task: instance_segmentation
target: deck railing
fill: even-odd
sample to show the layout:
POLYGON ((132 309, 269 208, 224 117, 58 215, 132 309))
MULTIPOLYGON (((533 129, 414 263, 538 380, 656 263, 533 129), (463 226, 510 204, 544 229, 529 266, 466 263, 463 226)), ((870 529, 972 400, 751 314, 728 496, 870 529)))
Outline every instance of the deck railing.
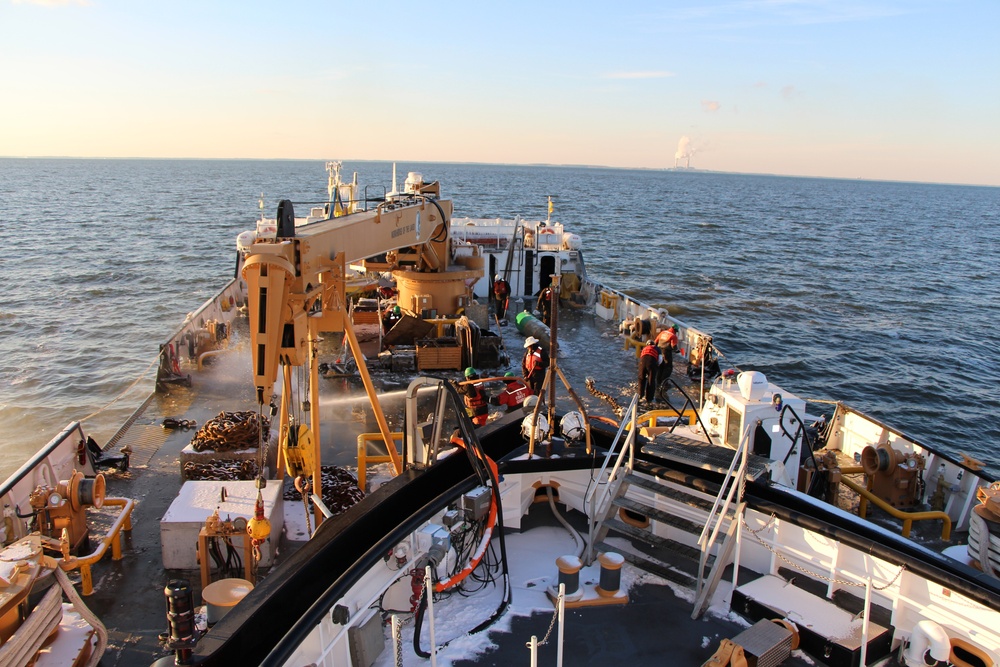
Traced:
POLYGON ((637 393, 626 411, 613 442, 596 477, 597 481, 603 479, 607 473, 607 480, 606 484, 596 483, 584 502, 591 507, 590 514, 587 559, 589 564, 595 557, 594 548, 595 538, 601 520, 607 509, 607 505, 616 494, 621 482, 634 467, 634 445, 637 433, 638 405, 639 397, 637 393), (627 431, 623 443, 622 438, 627 431), (607 471, 610 464, 612 469, 607 471))

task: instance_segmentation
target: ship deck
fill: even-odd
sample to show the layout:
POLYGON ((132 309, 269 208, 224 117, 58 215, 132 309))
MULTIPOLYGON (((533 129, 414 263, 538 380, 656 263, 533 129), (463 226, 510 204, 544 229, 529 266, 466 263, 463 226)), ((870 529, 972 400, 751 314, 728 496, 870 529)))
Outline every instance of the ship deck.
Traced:
MULTIPOLYGON (((195 431, 162 427, 165 418, 190 419, 201 425, 222 411, 255 410, 249 372, 249 356, 237 348, 219 357, 217 363, 193 374, 193 388, 176 387, 151 397, 107 447, 133 446, 132 468, 127 472, 107 471, 109 495, 137 499, 132 531, 125 536, 122 561, 103 560, 94 570, 95 592, 85 600, 108 627, 109 646, 101 665, 145 665, 167 654, 157 639, 167 628, 163 590, 169 579, 189 580, 198 605, 202 597, 198 570, 163 570, 159 523, 181 487, 180 455, 195 431)), ((690 620, 691 602, 663 583, 644 580, 634 587, 629 605, 567 611, 565 655, 570 664, 595 664, 603 654, 610 660, 642 664, 662 664, 665 658, 678 664, 699 664, 713 654, 720 638, 734 636, 747 626, 723 612, 707 614, 698 621, 690 620), (663 655, 664 628, 671 628, 670 656, 663 655)), ((603 359, 599 375, 600 387, 626 404, 635 388, 635 354, 622 348, 611 325, 589 314, 567 309, 560 317, 560 365, 591 413, 614 417, 606 403, 583 392, 583 378, 595 373, 595 359, 603 359), (606 364, 610 337, 621 357, 606 364)), ((354 440, 358 432, 371 430, 370 417, 358 409, 361 388, 355 381, 336 378, 321 381, 324 434, 342 434, 339 444, 325 447, 323 464, 356 465, 354 440)), ((459 660, 453 664, 509 664, 528 659, 523 643, 533 634, 542 637, 553 615, 550 609, 513 618, 505 631, 491 630, 482 637, 493 647, 471 660, 459 660)), ((376 382, 385 394, 398 401, 408 379, 383 372, 374 372, 376 382)), ((502 331, 513 369, 517 373, 523 341, 512 324, 502 331)), ((305 522, 301 504, 286 502, 286 529, 291 536, 305 522)), ((545 528, 551 519, 533 508, 516 539, 531 539, 529 527, 545 528)), ((282 536, 276 558, 278 565, 301 544, 282 536)), ((560 411, 573 409, 568 395, 560 385, 558 404, 560 411)), ((541 660, 554 659, 554 642, 542 647, 541 660)), ((683 376, 684 362, 675 363, 675 378, 683 376)))

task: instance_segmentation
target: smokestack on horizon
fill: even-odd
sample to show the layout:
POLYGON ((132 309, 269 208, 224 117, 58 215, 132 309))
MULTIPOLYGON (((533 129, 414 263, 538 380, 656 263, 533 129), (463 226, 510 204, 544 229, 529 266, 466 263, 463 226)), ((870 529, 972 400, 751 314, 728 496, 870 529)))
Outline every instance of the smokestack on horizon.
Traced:
POLYGON ((690 168, 690 160, 694 152, 690 147, 690 138, 687 136, 682 136, 679 141, 676 153, 675 154, 675 162, 674 166, 676 169, 679 165, 680 160, 686 160, 685 168, 690 168))

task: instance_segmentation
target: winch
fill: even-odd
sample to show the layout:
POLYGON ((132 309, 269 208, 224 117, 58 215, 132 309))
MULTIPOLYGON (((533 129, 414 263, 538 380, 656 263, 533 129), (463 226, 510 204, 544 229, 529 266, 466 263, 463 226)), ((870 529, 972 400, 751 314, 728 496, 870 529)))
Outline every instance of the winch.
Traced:
POLYGON ((861 455, 861 463, 867 477, 869 490, 877 496, 892 506, 898 508, 912 507, 918 503, 923 470, 925 464, 924 457, 919 454, 897 450, 887 443, 882 443, 876 446, 869 445, 864 448, 861 455))
POLYGON ((90 534, 86 519, 86 507, 91 506, 100 509, 105 501, 105 479, 102 473, 93 478, 87 478, 80 471, 74 471, 68 480, 61 480, 54 489, 48 486, 38 486, 31 492, 29 501, 37 521, 35 529, 44 535, 55 538, 60 538, 65 528, 69 537, 69 545, 74 552, 78 551, 84 544, 90 534))

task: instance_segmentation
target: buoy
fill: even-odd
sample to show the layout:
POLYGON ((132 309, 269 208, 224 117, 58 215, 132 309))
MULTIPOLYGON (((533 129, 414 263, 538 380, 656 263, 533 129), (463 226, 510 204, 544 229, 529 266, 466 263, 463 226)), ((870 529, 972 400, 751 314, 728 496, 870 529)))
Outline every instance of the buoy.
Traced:
POLYGON ((550 347, 550 328, 530 313, 526 311, 522 311, 515 316, 515 324, 519 332, 526 336, 532 336, 538 339, 546 350, 550 347))

